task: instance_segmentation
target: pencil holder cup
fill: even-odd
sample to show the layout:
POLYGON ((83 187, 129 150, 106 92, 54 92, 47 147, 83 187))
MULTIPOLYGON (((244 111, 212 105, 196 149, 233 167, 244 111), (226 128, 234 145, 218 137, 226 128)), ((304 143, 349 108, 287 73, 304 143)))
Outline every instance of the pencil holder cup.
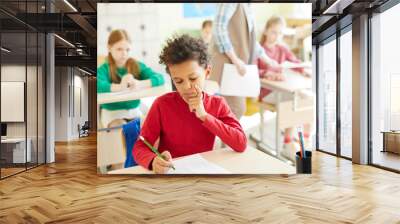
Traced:
POLYGON ((297 152, 296 153, 296 170, 297 174, 311 174, 312 168, 312 152, 310 151, 305 151, 306 156, 304 157, 300 157, 300 151, 299 151, 297 152))

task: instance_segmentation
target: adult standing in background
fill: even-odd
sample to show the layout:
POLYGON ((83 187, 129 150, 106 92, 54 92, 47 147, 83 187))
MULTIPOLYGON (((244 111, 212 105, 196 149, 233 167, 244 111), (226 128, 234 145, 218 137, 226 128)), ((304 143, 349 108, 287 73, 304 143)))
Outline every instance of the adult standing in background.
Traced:
MULTIPOLYGON (((266 63, 271 65, 278 66, 277 62, 269 58, 266 54, 264 50, 256 40, 255 23, 249 3, 220 3, 217 9, 217 13, 214 21, 213 38, 211 49, 211 61, 212 69, 210 79, 215 81, 221 84, 221 80, 224 63, 231 63, 235 65, 239 73, 243 76, 246 72, 245 64, 255 64, 257 58, 259 58, 266 63)), ((226 100, 231 109, 238 119, 245 113, 246 107, 245 97, 231 96, 223 96, 226 100)))

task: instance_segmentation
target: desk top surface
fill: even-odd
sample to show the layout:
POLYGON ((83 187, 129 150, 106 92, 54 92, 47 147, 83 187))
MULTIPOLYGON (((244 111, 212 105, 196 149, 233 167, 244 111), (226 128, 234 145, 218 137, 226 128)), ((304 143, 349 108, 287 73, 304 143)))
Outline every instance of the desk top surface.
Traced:
POLYGON ((99 105, 101 104, 118 102, 134 100, 140 99, 146 97, 157 96, 170 92, 170 88, 166 85, 162 85, 164 86, 160 86, 149 88, 148 88, 141 90, 123 91, 119 92, 103 93, 98 93, 97 96, 97 102, 99 105))
MULTIPOLYGON (((296 172, 295 167, 290 165, 254 148, 249 146, 243 153, 239 153, 232 150, 228 148, 219 149, 206 152, 200 154, 203 158, 225 169, 233 174, 295 174, 296 172)), ((153 174, 153 172, 146 169, 140 166, 136 166, 128 168, 110 171, 108 174, 153 174)))
POLYGON ((284 81, 273 81, 265 79, 261 79, 261 86, 272 90, 287 92, 292 93, 297 90, 304 89, 311 89, 312 87, 312 79, 303 76, 294 72, 287 72, 283 74, 285 74, 286 80, 284 81))

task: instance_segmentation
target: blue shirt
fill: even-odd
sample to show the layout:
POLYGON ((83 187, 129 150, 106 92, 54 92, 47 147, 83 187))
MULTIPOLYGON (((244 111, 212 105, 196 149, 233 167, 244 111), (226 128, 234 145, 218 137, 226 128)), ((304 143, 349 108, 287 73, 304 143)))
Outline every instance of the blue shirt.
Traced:
MULTIPOLYGON (((255 23, 253 15, 248 3, 219 3, 218 7, 218 11, 215 18, 214 23, 214 27, 213 34, 215 37, 215 42, 218 48, 220 53, 224 53, 233 50, 233 48, 228 32, 228 26, 229 22, 236 10, 241 4, 243 6, 246 16, 248 26, 249 34, 255 27, 255 23)), ((264 54, 265 54, 264 50, 258 42, 256 42, 256 47, 255 51, 257 57, 259 57, 264 54)))

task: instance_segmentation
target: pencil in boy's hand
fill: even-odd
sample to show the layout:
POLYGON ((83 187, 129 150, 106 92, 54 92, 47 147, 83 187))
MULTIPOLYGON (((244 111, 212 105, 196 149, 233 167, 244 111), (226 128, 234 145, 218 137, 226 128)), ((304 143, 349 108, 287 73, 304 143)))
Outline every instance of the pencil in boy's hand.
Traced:
MULTIPOLYGON (((166 161, 167 160, 164 156, 159 153, 157 149, 152 146, 148 141, 144 139, 144 137, 140 135, 139 138, 139 139, 143 141, 145 145, 151 149, 156 155, 166 161)), ((171 169, 172 167, 175 171, 175 168, 172 164, 171 169)))

